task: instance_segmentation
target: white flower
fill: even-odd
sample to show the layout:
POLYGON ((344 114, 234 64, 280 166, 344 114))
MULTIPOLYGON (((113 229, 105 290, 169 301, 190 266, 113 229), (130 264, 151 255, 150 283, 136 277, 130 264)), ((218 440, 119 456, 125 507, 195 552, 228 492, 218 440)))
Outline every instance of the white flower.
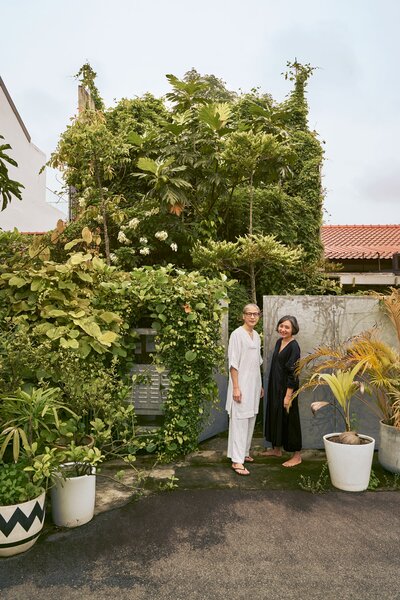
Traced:
POLYGON ((155 237, 161 241, 163 241, 167 239, 168 235, 169 234, 165 231, 159 231, 155 233, 155 237))
POLYGON ((150 253, 150 249, 148 247, 145 247, 141 248, 139 252, 140 252, 140 254, 144 255, 148 255, 150 253))
POLYGON ((150 210, 145 212, 144 214, 146 217, 150 217, 154 215, 158 214, 160 209, 158 208, 154 208, 150 210))
POLYGON ((128 223, 128 227, 134 229, 136 229, 140 222, 141 221, 137 218, 132 218, 128 223))
POLYGON ((140 243, 145 244, 147 244, 148 241, 146 237, 141 237, 140 239, 140 243))
POLYGON ((114 263, 118 262, 118 260, 117 256, 113 253, 110 254, 110 259, 112 263, 114 263))
POLYGON ((177 252, 178 248, 177 244, 173 242, 173 243, 170 244, 170 248, 175 252, 177 252))
POLYGON ((118 241, 123 244, 130 244, 131 242, 127 237, 123 231, 119 231, 118 236, 118 241))
POLYGON ((78 203, 80 208, 85 208, 86 206, 86 202, 84 198, 79 198, 78 203))

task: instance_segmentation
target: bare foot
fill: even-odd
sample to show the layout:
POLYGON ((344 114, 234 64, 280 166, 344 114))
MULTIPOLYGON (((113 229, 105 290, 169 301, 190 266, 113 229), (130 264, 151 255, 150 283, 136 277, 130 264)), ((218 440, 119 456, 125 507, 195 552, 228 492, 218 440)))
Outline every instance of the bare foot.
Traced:
POLYGON ((293 467, 301 463, 302 461, 301 456, 296 454, 292 457, 292 458, 282 464, 282 466, 287 467, 293 467))
POLYGON ((254 459, 250 456, 246 456, 245 458, 245 462, 249 462, 250 463, 254 462, 254 459))
POLYGON ((266 450, 260 454, 263 456, 281 457, 282 455, 282 451, 278 449, 268 449, 270 450, 266 450))

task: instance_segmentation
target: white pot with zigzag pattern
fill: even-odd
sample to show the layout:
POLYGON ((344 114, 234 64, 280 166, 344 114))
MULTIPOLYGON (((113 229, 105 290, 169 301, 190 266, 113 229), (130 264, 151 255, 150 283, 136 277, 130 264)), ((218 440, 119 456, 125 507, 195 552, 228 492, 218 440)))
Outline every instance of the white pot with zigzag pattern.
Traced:
POLYGON ((40 496, 32 500, 14 505, 0 506, 0 557, 6 557, 15 555, 24 552, 33 546, 37 539, 43 527, 45 515, 45 491, 40 496))

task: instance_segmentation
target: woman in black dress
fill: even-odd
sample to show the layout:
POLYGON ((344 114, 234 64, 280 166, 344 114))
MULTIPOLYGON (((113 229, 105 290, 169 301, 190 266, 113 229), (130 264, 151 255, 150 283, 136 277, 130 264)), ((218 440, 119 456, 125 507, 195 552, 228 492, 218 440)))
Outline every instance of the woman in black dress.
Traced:
POLYGON ((277 331, 280 336, 276 344, 272 358, 268 384, 265 431, 265 437, 272 445, 272 449, 263 452, 263 456, 282 456, 282 447, 287 452, 293 452, 293 456, 287 461, 282 464, 286 467, 292 467, 301 463, 301 453, 302 441, 298 402, 298 396, 292 402, 292 394, 299 389, 299 383, 295 371, 300 355, 300 348, 294 337, 299 331, 299 326, 295 317, 287 315, 278 320, 277 331))

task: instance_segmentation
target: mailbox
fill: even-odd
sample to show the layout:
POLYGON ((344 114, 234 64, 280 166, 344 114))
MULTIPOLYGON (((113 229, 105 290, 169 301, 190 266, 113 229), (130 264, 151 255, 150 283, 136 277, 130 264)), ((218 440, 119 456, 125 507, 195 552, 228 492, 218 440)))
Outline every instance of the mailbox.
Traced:
POLYGON ((137 362, 133 367, 131 373, 133 380, 131 399, 137 415, 161 415, 164 413, 163 408, 163 402, 167 396, 169 384, 168 375, 167 371, 160 374, 152 363, 151 353, 155 353, 155 336, 157 332, 153 329, 149 328, 139 328, 134 330, 139 336, 135 350, 135 358, 137 362))

